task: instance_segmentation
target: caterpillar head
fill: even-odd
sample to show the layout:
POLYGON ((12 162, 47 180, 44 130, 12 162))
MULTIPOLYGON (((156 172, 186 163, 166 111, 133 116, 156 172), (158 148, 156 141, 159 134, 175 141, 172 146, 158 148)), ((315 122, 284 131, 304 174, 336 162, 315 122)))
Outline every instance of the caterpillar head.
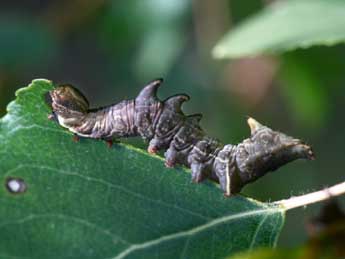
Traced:
POLYGON ((305 159, 314 160, 314 154, 310 146, 307 145, 302 141, 273 130, 261 124, 252 118, 248 118, 248 124, 251 130, 251 137, 243 141, 238 147, 236 158, 237 166, 239 169, 241 179, 243 183, 251 182, 262 176, 268 172, 273 171, 286 164, 297 159, 305 159))
POLYGON ((47 117, 55 120, 63 127, 70 128, 79 125, 85 114, 87 114, 89 108, 89 104, 87 100, 84 96, 79 90, 74 87, 70 85, 60 85, 46 94, 46 99, 47 103, 51 106, 52 110, 52 114, 47 117))
POLYGON ((47 101, 52 107, 54 111, 64 110, 68 110, 73 111, 84 113, 88 111, 89 107, 89 104, 87 100, 83 94, 77 89, 71 85, 61 85, 51 91, 49 91, 46 97, 47 101))

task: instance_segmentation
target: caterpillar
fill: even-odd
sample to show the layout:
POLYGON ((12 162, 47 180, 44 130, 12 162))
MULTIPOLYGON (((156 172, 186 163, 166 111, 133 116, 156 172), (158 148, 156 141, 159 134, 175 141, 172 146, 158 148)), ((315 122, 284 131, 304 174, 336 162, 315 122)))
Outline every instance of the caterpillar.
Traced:
POLYGON ((157 98, 157 91, 163 80, 159 79, 150 82, 143 88, 135 99, 122 101, 116 104, 90 110, 88 100, 79 90, 71 85, 61 85, 48 92, 46 100, 52 109, 49 119, 55 120, 62 126, 75 134, 75 136, 105 140, 110 146, 115 138, 140 136, 149 142, 148 153, 156 153, 160 150, 165 150, 165 165, 172 168, 177 164, 185 165, 191 169, 192 181, 198 183, 208 179, 218 182, 226 197, 240 192, 245 185, 258 179, 268 172, 273 171, 289 162, 299 159, 314 160, 314 154, 310 146, 298 139, 286 135, 261 124, 253 118, 247 118, 251 133, 250 137, 236 145, 228 144, 224 145, 217 139, 208 136, 199 124, 202 114, 185 115, 181 108, 182 104, 190 99, 187 94, 177 94, 162 101, 157 98))

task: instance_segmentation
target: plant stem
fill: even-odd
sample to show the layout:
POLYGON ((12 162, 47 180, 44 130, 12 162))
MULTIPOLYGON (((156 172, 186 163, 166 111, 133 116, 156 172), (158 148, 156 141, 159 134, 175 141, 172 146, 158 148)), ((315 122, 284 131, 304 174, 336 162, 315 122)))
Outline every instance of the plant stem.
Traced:
POLYGON ((318 202, 320 202, 324 200, 329 199, 332 197, 339 196, 345 194, 345 182, 342 182, 326 189, 299 196, 293 197, 275 202, 275 204, 283 206, 285 210, 288 210, 299 207, 304 206, 318 202))

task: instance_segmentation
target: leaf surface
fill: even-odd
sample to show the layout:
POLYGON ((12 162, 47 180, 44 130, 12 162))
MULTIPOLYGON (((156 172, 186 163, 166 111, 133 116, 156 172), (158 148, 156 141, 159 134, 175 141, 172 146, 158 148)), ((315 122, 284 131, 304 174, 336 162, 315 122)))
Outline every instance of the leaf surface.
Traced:
POLYGON ((288 1, 280 1, 267 7, 262 11, 248 19, 240 25, 229 32, 220 41, 213 50, 213 54, 215 58, 237 58, 247 56, 256 56, 262 54, 266 54, 279 53, 298 48, 306 48, 315 45, 325 45, 329 46, 345 41, 345 29, 344 25, 345 21, 345 2, 341 0, 290 0, 288 1))
POLYGON ((284 221, 284 209, 239 196, 225 199, 216 184, 206 183, 196 185, 190 182, 190 176, 185 169, 166 169, 161 158, 124 144, 116 144, 110 149, 102 141, 83 139, 78 143, 72 142, 72 134, 46 118, 50 111, 44 100, 44 94, 54 87, 50 81, 41 79, 16 92, 17 98, 8 107, 8 113, 0 122, 0 179, 2 183, 0 190, 0 258, 30 258, 34 259, 47 258, 101 258, 222 258, 237 252, 261 246, 274 246, 284 221), (8 191, 18 190, 12 180, 20 179, 25 186, 24 191, 15 194, 8 191))

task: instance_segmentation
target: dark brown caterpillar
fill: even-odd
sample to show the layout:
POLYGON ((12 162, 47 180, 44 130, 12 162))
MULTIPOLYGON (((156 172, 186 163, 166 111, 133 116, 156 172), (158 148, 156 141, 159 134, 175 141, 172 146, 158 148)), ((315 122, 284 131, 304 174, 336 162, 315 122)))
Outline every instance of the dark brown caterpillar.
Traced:
POLYGON ((49 92, 47 96, 53 111, 49 118, 55 118, 59 124, 79 136, 107 140, 110 144, 113 139, 123 137, 140 136, 149 141, 148 152, 155 153, 159 150, 165 150, 166 166, 172 167, 176 164, 182 164, 191 168, 193 182, 200 182, 207 178, 218 181, 226 196, 240 192, 243 186, 274 170, 287 163, 300 158, 309 159, 315 158, 311 148, 300 140, 293 138, 262 125, 252 118, 247 119, 251 132, 251 136, 238 145, 224 145, 216 139, 208 137, 199 125, 201 114, 185 115, 181 109, 182 103, 190 99, 184 94, 172 96, 161 102, 156 96, 157 90, 163 80, 159 79, 151 82, 140 92, 136 99, 123 101, 117 104, 95 109, 89 109, 89 103, 82 93, 70 85, 62 85, 49 92))

